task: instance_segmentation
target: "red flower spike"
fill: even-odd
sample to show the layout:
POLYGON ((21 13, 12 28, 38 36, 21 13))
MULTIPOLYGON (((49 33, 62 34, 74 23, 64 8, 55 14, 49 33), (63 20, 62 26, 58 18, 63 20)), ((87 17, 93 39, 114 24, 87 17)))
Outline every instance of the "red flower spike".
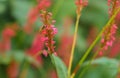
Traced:
MULTIPOLYGON (((115 35, 118 28, 116 22, 117 21, 116 18, 114 22, 112 22, 112 24, 108 27, 106 28, 106 32, 105 30, 102 36, 101 43, 101 48, 100 52, 103 51, 101 52, 108 50, 108 47, 112 47, 113 44, 115 40, 115 35)), ((119 7, 120 7, 120 0, 108 0, 108 5, 110 8, 109 9, 109 13, 111 17, 113 15, 115 10, 119 7), (115 1, 116 1, 116 2, 115 3, 115 1), (112 7, 111 8, 111 6, 112 6, 112 7), (113 6, 114 6, 114 7, 113 8, 113 6)), ((119 15, 119 14, 118 13, 118 15, 119 15)))
POLYGON ((43 55, 44 53, 46 57, 47 55, 46 51, 45 53, 44 51, 44 47, 47 47, 47 48, 49 52, 50 53, 54 53, 55 52, 54 48, 55 49, 54 43, 55 45, 55 43, 53 39, 55 35, 57 32, 57 30, 54 26, 55 21, 52 19, 52 13, 45 11, 49 6, 50 8, 51 2, 50 0, 37 0, 38 4, 32 11, 29 16, 29 17, 28 21, 27 26, 31 27, 28 29, 32 29, 31 24, 35 24, 34 23, 39 15, 40 17, 40 18, 43 23, 43 25, 41 29, 40 30, 40 34, 38 35, 44 36, 42 38, 38 38, 36 42, 36 38, 35 41, 34 40, 33 45, 31 49, 31 52, 36 52, 34 53, 41 51, 43 52, 43 55), (41 49, 40 46, 42 45, 43 46, 41 49), (40 43, 41 45, 37 44, 40 43))
POLYGON ((102 43, 101 47, 101 51, 104 51, 108 49, 108 47, 111 47, 112 46, 114 41, 115 41, 115 35, 117 28, 118 27, 114 24, 104 32, 101 40, 101 45, 102 43))
POLYGON ((46 37, 45 46, 46 48, 47 46, 47 50, 48 48, 49 53, 54 53, 55 52, 54 48, 55 50, 55 45, 54 47, 55 41, 53 39, 56 34, 57 34, 57 30, 54 26, 54 22, 53 21, 55 20, 52 20, 52 13, 44 11, 42 11, 41 14, 41 19, 43 23, 43 27, 40 32, 42 32, 40 33, 46 37))

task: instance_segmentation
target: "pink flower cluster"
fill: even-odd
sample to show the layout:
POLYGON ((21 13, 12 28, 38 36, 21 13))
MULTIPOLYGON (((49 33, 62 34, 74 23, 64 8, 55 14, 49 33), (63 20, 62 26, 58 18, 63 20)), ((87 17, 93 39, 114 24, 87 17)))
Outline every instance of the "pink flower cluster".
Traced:
POLYGON ((120 0, 108 0, 108 6, 114 5, 114 1, 117 8, 119 5, 120 7, 119 3, 120 5, 120 0))
MULTIPOLYGON (((117 19, 115 19, 111 24, 109 27, 107 27, 102 36, 101 43, 100 55, 102 55, 104 50, 105 51, 109 48, 107 47, 111 47, 112 46, 114 41, 115 41, 115 35, 118 28, 116 23, 117 21, 117 19)), ((116 9, 118 9, 119 6, 120 8, 120 0, 108 0, 109 11, 110 17, 115 13, 116 9)))
POLYGON ((76 4, 77 8, 76 12, 78 16, 79 15, 80 16, 82 8, 88 5, 88 1, 86 0, 76 0, 75 4, 76 4))
POLYGON ((53 46, 55 42, 53 39, 56 33, 57 33, 57 29, 53 26, 47 26, 46 29, 43 30, 43 34, 46 35, 46 43, 45 44, 50 52, 56 52, 54 50, 55 46, 53 46))
POLYGON ((114 24, 109 28, 107 28, 102 37, 101 44, 102 44, 101 47, 102 48, 100 53, 103 53, 101 52, 107 50, 109 46, 111 47, 112 46, 114 41, 115 41, 115 36, 117 28, 118 27, 114 24))
POLYGON ((27 27, 31 29, 32 29, 31 25, 35 22, 38 16, 40 16, 41 21, 43 24, 43 25, 40 30, 39 37, 38 39, 38 36, 35 40, 35 42, 33 42, 33 47, 32 45, 31 51, 34 53, 41 51, 42 51, 42 52, 46 57, 48 53, 45 49, 44 51, 44 47, 46 47, 48 49, 49 53, 55 53, 55 49, 54 51, 55 45, 54 47, 55 41, 53 39, 55 35, 57 32, 57 30, 54 26, 55 21, 52 19, 52 13, 46 11, 47 8, 51 5, 50 0, 38 0, 38 4, 32 11, 29 16, 30 17, 28 21, 28 25, 27 23, 28 26, 25 27, 27 27))
POLYGON ((54 51, 55 47, 54 45, 55 43, 54 39, 53 41, 55 34, 56 36, 57 30, 54 26, 54 22, 56 21, 52 20, 52 14, 46 11, 43 11, 41 15, 41 19, 43 23, 43 25, 40 31, 41 34, 45 36, 45 45, 47 48, 50 54, 51 53, 55 53, 55 49, 54 51))
POLYGON ((76 5, 79 6, 87 6, 88 5, 88 1, 86 0, 76 0, 76 5))
POLYGON ((50 53, 55 53, 55 49, 54 51, 55 46, 54 45, 55 41, 53 39, 55 35, 57 32, 57 30, 54 26, 55 21, 53 20, 52 19, 52 13, 46 11, 46 10, 49 6, 50 8, 51 2, 50 0, 37 0, 38 4, 37 6, 32 9, 31 10, 28 17, 28 21, 24 29, 26 29, 24 30, 28 33, 32 32, 33 29, 32 26, 40 15, 40 18, 43 23, 43 25, 41 29, 40 28, 40 33, 38 34, 34 40, 33 44, 30 50, 32 53, 32 54, 36 53, 40 51, 42 51, 42 52, 46 57, 48 53, 45 49, 44 51, 44 47, 46 47, 50 53))
POLYGON ((120 6, 120 0, 108 0, 109 12, 110 15, 112 15, 114 10, 118 9, 120 6), (113 6, 114 6, 114 7, 113 8, 113 6))
POLYGON ((113 58, 118 56, 120 53, 120 38, 116 38, 116 39, 111 49, 110 50, 109 57, 113 58))

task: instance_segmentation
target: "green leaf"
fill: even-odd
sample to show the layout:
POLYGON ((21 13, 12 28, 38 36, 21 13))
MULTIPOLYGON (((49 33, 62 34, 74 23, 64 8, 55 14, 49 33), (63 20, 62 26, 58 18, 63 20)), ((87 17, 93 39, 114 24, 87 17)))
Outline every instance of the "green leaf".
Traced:
MULTIPOLYGON (((81 78, 115 78, 118 72, 119 67, 119 63, 118 60, 114 59, 106 58, 107 57, 104 57, 97 59, 93 61, 91 67, 90 66, 88 70, 87 68, 87 70, 83 77, 81 78)), ((88 66, 89 61, 86 62, 82 65, 86 67, 87 64, 88 66)))
POLYGON ((13 53, 14 58, 16 61, 21 62, 24 60, 25 56, 25 54, 23 52, 19 51, 13 53))
POLYGON ((59 78, 67 78, 67 69, 65 65, 61 60, 60 58, 54 55, 51 56, 52 61, 54 64, 56 68, 57 72, 59 78))
MULTIPOLYGON (((111 59, 106 57, 102 57, 102 58, 97 59, 92 62, 92 64, 103 65, 108 66, 109 64, 109 67, 113 67, 112 66, 116 67, 120 64, 119 63, 116 59, 111 59)), ((85 64, 89 63, 87 62, 85 63, 83 64, 85 64)))

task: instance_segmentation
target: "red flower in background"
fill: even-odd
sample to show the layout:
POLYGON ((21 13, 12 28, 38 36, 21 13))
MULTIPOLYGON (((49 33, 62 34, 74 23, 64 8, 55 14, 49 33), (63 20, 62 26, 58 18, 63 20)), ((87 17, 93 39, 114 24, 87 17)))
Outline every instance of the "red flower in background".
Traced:
POLYGON ((110 50, 110 52, 108 56, 112 58, 116 57, 120 52, 120 38, 117 38, 110 50))
POLYGON ((39 34, 36 34, 34 38, 30 49, 28 49, 27 54, 36 59, 36 60, 38 64, 42 64, 42 60, 41 56, 39 56, 42 52, 44 48, 45 37, 42 35, 38 33, 39 34))
POLYGON ((33 55, 42 50, 43 50, 44 47, 45 37, 40 34, 36 34, 34 39, 30 50, 33 54, 33 55))
POLYGON ((7 68, 7 70, 8 78, 17 78, 19 71, 19 64, 17 62, 13 61, 12 61, 7 68))
POLYGON ((33 31, 34 28, 32 26, 35 22, 39 16, 41 11, 44 10, 45 10, 51 6, 51 0, 37 0, 37 6, 33 7, 30 11, 28 15, 28 19, 26 25, 24 27, 25 32, 29 34, 33 31))
POLYGON ((15 33, 13 29, 9 28, 5 28, 2 33, 2 37, 6 40, 7 40, 13 37, 14 35, 15 37, 15 33))
MULTIPOLYGON (((0 48, 0 52, 3 53, 4 51, 4 53, 10 50, 11 50, 11 41, 14 36, 16 36, 16 32, 18 29, 18 25, 16 24, 12 24, 10 25, 6 25, 6 27, 2 30, 1 35, 0 48)), ((9 78, 16 78, 18 74, 19 68, 19 66, 17 62, 13 61, 9 64, 9 65, 7 69, 7 73, 9 78)))
POLYGON ((37 8, 38 6, 38 9, 42 9, 43 10, 49 8, 51 5, 51 0, 37 0, 38 4, 37 8))
POLYGON ((48 74, 49 78, 58 78, 57 75, 56 71, 54 70, 50 70, 48 74))
POLYGON ((61 37, 60 42, 61 42, 59 46, 57 51, 58 53, 58 54, 67 66, 69 65, 70 53, 72 44, 73 36, 71 36, 67 34, 63 34, 61 37))
POLYGON ((16 34, 17 26, 18 25, 14 24, 13 25, 5 27, 5 30, 4 28, 1 34, 3 34, 1 36, 2 38, 0 44, 0 51, 9 51, 11 48, 11 38, 15 36, 16 34))

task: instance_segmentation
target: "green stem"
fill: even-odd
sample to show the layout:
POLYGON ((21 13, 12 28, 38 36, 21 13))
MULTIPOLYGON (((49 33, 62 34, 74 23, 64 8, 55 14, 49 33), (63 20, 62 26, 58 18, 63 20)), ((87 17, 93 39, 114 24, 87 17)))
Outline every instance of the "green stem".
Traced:
POLYGON ((100 38, 103 32, 105 31, 106 27, 111 26, 109 25, 113 22, 111 21, 114 21, 114 19, 120 10, 120 9, 119 7, 116 11, 107 23, 97 37, 88 49, 85 53, 81 60, 80 60, 78 64, 75 68, 72 74, 72 77, 74 77, 74 76, 79 69, 80 67, 83 63, 93 48, 96 44, 97 42, 100 38))
POLYGON ((78 28, 79 24, 80 15, 77 15, 76 22, 74 35, 72 47, 70 59, 68 70, 68 77, 70 77, 72 64, 74 53, 76 43, 77 37, 78 28))

